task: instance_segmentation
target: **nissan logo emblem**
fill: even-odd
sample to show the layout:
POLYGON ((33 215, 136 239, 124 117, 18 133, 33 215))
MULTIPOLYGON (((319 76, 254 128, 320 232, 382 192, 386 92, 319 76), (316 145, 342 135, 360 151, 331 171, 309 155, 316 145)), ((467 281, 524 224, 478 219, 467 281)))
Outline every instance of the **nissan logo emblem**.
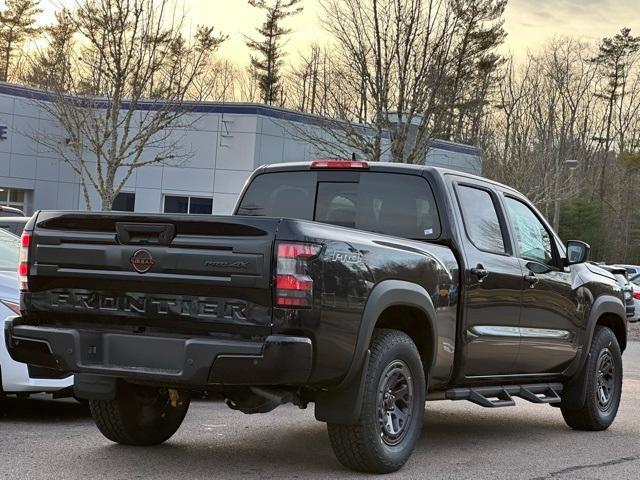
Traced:
POLYGON ((136 272, 143 274, 147 272, 152 268, 155 263, 155 261, 152 255, 148 250, 144 249, 139 249, 134 252, 130 258, 130 262, 136 272))

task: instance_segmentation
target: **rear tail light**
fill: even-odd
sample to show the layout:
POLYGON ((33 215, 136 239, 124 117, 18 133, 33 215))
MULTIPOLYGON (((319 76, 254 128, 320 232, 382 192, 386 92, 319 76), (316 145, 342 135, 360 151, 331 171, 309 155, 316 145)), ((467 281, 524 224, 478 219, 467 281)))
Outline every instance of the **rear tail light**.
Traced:
POLYGON ((640 300, 640 291, 634 291, 633 296, 634 299, 639 300, 640 300))
POLYGON ((21 291, 28 291, 29 258, 29 251, 31 243, 32 235, 30 232, 23 232, 21 239, 21 243, 20 247, 19 256, 18 272, 20 288, 21 291))
POLYGON ((277 250, 276 289, 276 305, 282 307, 292 307, 296 308, 311 307, 313 299, 313 281, 308 272, 308 264, 311 259, 319 254, 321 246, 313 244, 299 243, 279 243, 277 250))

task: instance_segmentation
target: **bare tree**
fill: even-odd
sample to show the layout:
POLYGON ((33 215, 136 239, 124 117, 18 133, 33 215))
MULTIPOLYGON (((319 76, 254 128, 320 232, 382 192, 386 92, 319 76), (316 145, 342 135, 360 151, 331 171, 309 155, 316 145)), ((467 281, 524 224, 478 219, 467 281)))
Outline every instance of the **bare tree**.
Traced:
POLYGON ((602 64, 592 61, 597 47, 569 38, 556 38, 548 43, 539 51, 531 53, 520 65, 510 62, 504 67, 504 74, 492 99, 494 106, 483 125, 480 139, 485 157, 485 175, 511 184, 531 197, 563 235, 585 239, 591 243, 594 258, 615 262, 640 260, 640 218, 636 206, 640 198, 640 191, 635 187, 640 179, 640 166, 637 162, 640 114, 640 69, 630 56, 625 61, 625 77, 611 80, 602 64), (610 95, 602 95, 604 86, 611 89, 617 85, 617 92, 613 103, 610 95), (578 169, 568 169, 567 160, 578 160, 578 169), (606 176, 601 174, 605 164, 606 176), (604 146, 607 136, 609 147, 604 146))
POLYGON ((322 81, 321 76, 324 67, 327 63, 327 52, 318 45, 314 43, 309 49, 308 54, 301 54, 297 65, 292 68, 288 85, 288 89, 293 98, 293 106, 295 109, 313 114, 319 113, 320 107, 320 98, 321 94, 320 87, 322 81))
POLYGON ((102 210, 110 210, 114 200, 135 170, 145 166, 181 162, 191 155, 181 147, 181 131, 195 121, 188 100, 194 92, 194 85, 207 67, 211 53, 217 49, 225 37, 215 34, 212 28, 199 26, 193 40, 188 42, 181 35, 182 17, 169 9, 170 0, 83 0, 72 14, 77 32, 79 49, 70 92, 54 91, 48 101, 39 102, 41 108, 63 128, 63 137, 40 132, 32 133, 35 140, 65 161, 80 178, 86 207, 91 210, 91 190, 97 192, 102 210))
POLYGON ((224 102, 235 101, 241 96, 241 84, 244 80, 243 73, 243 69, 227 59, 220 59, 212 58, 207 64, 202 73, 194 79, 194 84, 191 90, 190 98, 224 102))
POLYGON ((63 9, 55 13, 56 22, 44 29, 48 42, 46 49, 37 52, 30 60, 28 69, 23 76, 27 84, 46 90, 58 90, 67 91, 71 87, 72 75, 71 69, 72 65, 72 53, 74 49, 74 37, 76 33, 76 24, 68 9, 63 9))
POLYGON ((326 96, 324 111, 334 117, 318 119, 319 128, 302 131, 298 135, 313 143, 317 149, 337 156, 343 152, 354 152, 371 161, 378 161, 384 158, 410 163, 422 163, 427 154, 438 117, 443 111, 437 105, 450 56, 453 36, 453 27, 451 11, 444 0, 323 0, 322 5, 322 22, 335 42, 328 47, 332 52, 330 64, 320 69, 331 74, 321 79, 318 74, 309 76, 317 96, 319 87, 326 96))
MULTIPOLYGON (((565 165, 567 160, 579 158, 584 162, 595 154, 594 145, 589 137, 593 128, 594 105, 591 100, 595 69, 587 60, 588 48, 585 44, 568 39, 557 39, 547 44, 541 52, 529 56, 526 63, 517 68, 512 61, 508 63, 498 89, 494 112, 491 117, 491 124, 483 135, 486 160, 486 174, 512 184, 527 194, 545 210, 556 210, 566 194, 564 183, 569 172, 565 165)), ((554 223, 558 223, 557 211, 553 214, 554 223)))

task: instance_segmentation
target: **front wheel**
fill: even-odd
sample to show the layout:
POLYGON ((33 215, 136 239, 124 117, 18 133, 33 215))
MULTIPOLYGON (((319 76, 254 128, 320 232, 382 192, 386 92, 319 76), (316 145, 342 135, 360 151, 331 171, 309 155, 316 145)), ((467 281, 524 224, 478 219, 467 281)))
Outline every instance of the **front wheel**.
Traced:
POLYGON ((375 331, 371 342, 370 353, 363 403, 359 420, 355 425, 328 424, 328 432, 333 450, 339 461, 348 468, 358 471, 372 473, 388 473, 396 471, 403 466, 411 454, 420 435, 425 407, 426 388, 424 371, 419 353, 414 343, 407 334, 394 330, 380 329, 375 331))
POLYGON ((612 424, 617 414, 621 398, 623 371, 621 352, 617 339, 612 330, 606 327, 598 327, 594 333, 589 359, 582 374, 582 380, 586 385, 586 400, 584 406, 578 409, 572 409, 561 407, 562 414, 567 424, 573 429, 593 431, 605 430, 612 424))
POLYGON ((127 445, 142 446, 147 446, 160 444, 169 439, 179 428, 188 410, 190 399, 189 393, 175 390, 135 385, 120 381, 115 399, 111 400, 90 400, 89 404, 92 415, 98 428, 105 437, 114 442, 127 445))

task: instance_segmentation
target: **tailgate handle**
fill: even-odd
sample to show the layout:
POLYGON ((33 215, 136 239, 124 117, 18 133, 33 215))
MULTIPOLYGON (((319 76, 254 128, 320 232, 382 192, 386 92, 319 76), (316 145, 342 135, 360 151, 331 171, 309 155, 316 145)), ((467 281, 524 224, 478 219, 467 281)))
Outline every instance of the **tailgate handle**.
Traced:
POLYGON ((118 222, 116 225, 117 239, 122 244, 166 245, 170 244, 175 236, 175 226, 171 224, 144 224, 124 223, 118 222))

